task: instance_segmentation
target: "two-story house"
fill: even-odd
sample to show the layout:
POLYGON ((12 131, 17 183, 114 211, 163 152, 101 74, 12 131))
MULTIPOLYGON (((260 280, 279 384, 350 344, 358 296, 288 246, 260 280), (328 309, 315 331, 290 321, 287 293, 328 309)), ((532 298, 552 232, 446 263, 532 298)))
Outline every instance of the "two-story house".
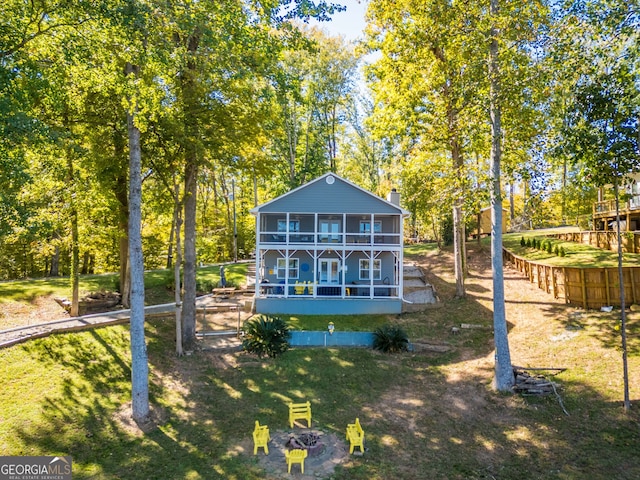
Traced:
POLYGON ((256 216, 256 288, 255 309, 257 313, 304 314, 333 314, 400 313, 402 309, 403 283, 403 220, 409 213, 400 207, 397 192, 391 192, 389 202, 332 173, 328 173, 275 199, 257 207, 250 212, 256 216))

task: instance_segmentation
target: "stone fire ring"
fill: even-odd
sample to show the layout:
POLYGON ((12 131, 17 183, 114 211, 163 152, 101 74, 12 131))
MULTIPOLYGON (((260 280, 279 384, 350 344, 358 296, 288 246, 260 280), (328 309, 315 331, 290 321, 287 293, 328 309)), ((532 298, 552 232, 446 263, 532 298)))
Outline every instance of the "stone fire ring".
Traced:
MULTIPOLYGON (((281 478, 283 472, 287 472, 285 453, 287 449, 287 444, 292 436, 298 437, 304 434, 315 434, 319 437, 315 453, 311 451, 305 461, 305 471, 304 476, 325 478, 333 474, 335 467, 349 460, 349 448, 344 439, 340 438, 335 434, 316 429, 297 429, 282 431, 270 431, 271 439, 269 443, 269 455, 265 455, 262 447, 258 451, 258 463, 268 475, 277 478, 281 478)), ((291 475, 302 476, 298 465, 293 465, 291 475)))

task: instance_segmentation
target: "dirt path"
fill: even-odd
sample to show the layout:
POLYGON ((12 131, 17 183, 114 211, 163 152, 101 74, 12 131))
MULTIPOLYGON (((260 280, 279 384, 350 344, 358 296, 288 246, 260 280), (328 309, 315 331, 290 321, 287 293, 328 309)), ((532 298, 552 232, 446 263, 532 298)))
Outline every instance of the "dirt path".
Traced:
MULTIPOLYGON (((549 321, 556 317, 567 317, 577 310, 573 307, 566 305, 563 298, 556 299, 551 295, 539 289, 508 264, 504 264, 505 305, 507 321, 509 325, 510 346, 516 357, 524 355, 529 349, 518 346, 526 339, 529 343, 531 338, 548 331, 549 321)), ((486 310, 487 315, 492 317, 493 305, 493 281, 491 269, 491 259, 489 251, 485 249, 479 251, 475 248, 469 248, 469 274, 465 281, 468 299, 476 302, 486 310)), ((418 263, 424 268, 429 278, 437 287, 440 298, 444 303, 451 302, 454 292, 454 280, 451 267, 453 260, 450 253, 435 253, 421 258, 418 263)), ((475 323, 471 317, 468 323, 475 323)))

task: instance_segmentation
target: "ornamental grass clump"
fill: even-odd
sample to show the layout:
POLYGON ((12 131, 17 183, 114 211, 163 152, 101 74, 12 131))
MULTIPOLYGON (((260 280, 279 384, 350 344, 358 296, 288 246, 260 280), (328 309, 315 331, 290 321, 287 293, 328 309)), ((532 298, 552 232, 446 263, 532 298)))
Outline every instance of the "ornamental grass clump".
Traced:
POLYGON ((259 357, 267 356, 273 358, 285 352, 290 347, 288 342, 290 335, 289 328, 285 321, 278 317, 274 317, 262 315, 260 317, 247 321, 244 327, 245 336, 242 345, 247 352, 256 354, 259 357))
POLYGON ((375 329, 374 334, 373 349, 388 353, 394 353, 408 351, 409 341, 407 333, 400 326, 386 325, 375 329))

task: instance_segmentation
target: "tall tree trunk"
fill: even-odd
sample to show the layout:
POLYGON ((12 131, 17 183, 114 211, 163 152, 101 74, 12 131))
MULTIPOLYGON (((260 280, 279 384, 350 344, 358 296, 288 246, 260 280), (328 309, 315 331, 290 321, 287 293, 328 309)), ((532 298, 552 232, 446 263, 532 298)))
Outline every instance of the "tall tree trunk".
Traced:
MULTIPOLYGON (((126 169, 122 167, 119 171, 114 187, 114 192, 118 205, 119 256, 119 281, 121 298, 121 302, 124 308, 130 308, 130 278, 128 265, 129 259, 129 238, 128 240, 129 220, 128 181, 126 169)), ((125 140, 119 131, 114 130, 113 138, 114 142, 114 155, 117 162, 125 158, 126 153, 125 148, 125 140)))
MULTIPOLYGON (((148 362, 144 325, 145 318, 144 307, 144 268, 141 232, 141 192, 142 188, 140 132, 134 123, 136 108, 134 104, 127 117, 129 140, 129 257, 131 283, 131 298, 130 333, 132 364, 132 415, 135 422, 142 423, 148 420, 149 412, 148 362)), ((137 68, 127 63, 126 74, 136 74, 137 68)))
POLYGON ((195 343, 196 323, 196 249, 195 245, 196 233, 196 194, 197 160, 194 147, 192 154, 188 155, 185 170, 185 190, 184 213, 184 292, 182 313, 183 317, 183 346, 189 350, 193 349, 195 343))
POLYGON ((174 265, 174 276, 175 290, 174 294, 175 302, 176 341, 176 353, 179 357, 183 355, 182 336, 182 294, 181 275, 180 271, 182 262, 181 244, 182 210, 182 206, 180 202, 180 189, 179 184, 174 180, 174 219, 175 241, 176 245, 175 249, 176 253, 176 257, 174 265))
POLYGON ((71 242, 71 264, 70 279, 72 295, 70 315, 75 318, 79 313, 79 250, 78 213, 76 204, 75 181, 74 176, 73 155, 69 147, 66 152, 67 166, 67 183, 70 187, 70 198, 69 202, 70 206, 71 242))
MULTIPOLYGON (((489 58, 491 134, 491 186, 492 229, 491 244, 493 284, 493 315, 495 352, 495 370, 494 387, 500 391, 510 391, 514 383, 514 378, 509 348, 504 296, 502 225, 501 163, 501 147, 502 135, 501 126, 500 83, 498 57, 498 32, 494 24, 491 29, 491 38, 489 58)), ((490 13, 494 18, 498 13, 498 0, 490 0, 490 13)))
POLYGON ((616 178, 614 184, 616 215, 617 239, 618 268, 619 286, 621 309, 621 339, 623 370, 624 398, 624 409, 628 412, 631 406, 630 402, 628 365, 627 354, 626 317, 625 292, 624 286, 623 263, 622 238, 621 233, 620 206, 620 200, 618 179, 616 178))
MULTIPOLYGON (((171 269, 173 265, 173 247, 174 243, 175 229, 176 226, 175 221, 171 225, 169 241, 168 244, 167 256, 166 269, 171 269)), ((174 213, 174 221, 175 219, 175 211, 174 213)), ((177 199, 176 202, 177 204, 177 199)))
MULTIPOLYGON (((462 187, 461 182, 456 187, 457 192, 454 199, 453 214, 453 231, 454 265, 454 270, 456 286, 455 297, 460 298, 466 297, 466 292, 464 282, 464 231, 463 227, 464 220, 462 210, 462 187)), ((456 171, 457 181, 461 178, 463 167, 463 158, 461 153, 461 149, 456 133, 451 141, 451 149, 454 172, 456 171)), ((457 119, 453 121, 457 122, 457 119)))
POLYGON ((289 154, 289 168, 290 186, 292 187, 296 186, 296 164, 295 166, 298 139, 297 130, 297 118, 295 102, 292 102, 293 105, 289 116, 287 118, 288 108, 285 109, 285 124, 289 154))
POLYGON ((49 273, 50 276, 59 276, 59 265, 60 253, 60 249, 59 245, 56 244, 54 249, 54 253, 51 258, 51 265, 49 273))
MULTIPOLYGON (((196 111, 198 106, 197 89, 195 84, 197 77, 197 67, 194 59, 189 59, 181 81, 181 86, 184 105, 187 137, 187 143, 185 147, 184 236, 184 290, 182 316, 183 324, 183 345, 185 349, 190 350, 194 349, 196 338, 196 247, 196 208, 198 164, 198 151, 197 144, 199 137, 196 111)), ((187 41, 188 56, 194 55, 197 50, 199 41, 198 33, 194 33, 187 41)))

